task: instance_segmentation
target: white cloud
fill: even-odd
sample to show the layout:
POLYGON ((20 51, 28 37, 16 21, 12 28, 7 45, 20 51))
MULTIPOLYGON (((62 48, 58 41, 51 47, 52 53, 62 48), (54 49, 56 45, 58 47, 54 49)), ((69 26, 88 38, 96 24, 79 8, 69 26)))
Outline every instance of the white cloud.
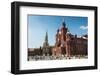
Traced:
POLYGON ((82 25, 81 27, 80 25, 80 29, 84 30, 88 29, 88 26, 86 26, 82 25))

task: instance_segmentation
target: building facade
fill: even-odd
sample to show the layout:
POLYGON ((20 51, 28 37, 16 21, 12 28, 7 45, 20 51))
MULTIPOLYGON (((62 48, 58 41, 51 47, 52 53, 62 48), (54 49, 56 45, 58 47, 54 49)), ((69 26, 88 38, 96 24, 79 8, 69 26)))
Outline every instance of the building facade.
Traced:
POLYGON ((56 42, 54 48, 52 50, 52 56, 54 56, 59 57, 63 55, 64 56, 68 56, 69 57, 75 55, 73 56, 78 55, 87 55, 88 53, 88 45, 87 47, 88 41, 88 36, 86 35, 79 37, 76 35, 72 35, 69 31, 69 30, 66 26, 65 21, 63 21, 62 26, 61 28, 57 30, 56 36, 55 39, 56 37, 56 42))

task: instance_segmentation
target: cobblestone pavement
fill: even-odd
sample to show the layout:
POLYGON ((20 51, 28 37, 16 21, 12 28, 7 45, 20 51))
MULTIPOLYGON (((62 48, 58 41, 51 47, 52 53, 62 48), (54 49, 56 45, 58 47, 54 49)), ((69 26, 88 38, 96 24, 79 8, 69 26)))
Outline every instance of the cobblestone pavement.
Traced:
POLYGON ((63 56, 58 57, 48 56, 29 56, 28 59, 28 61, 32 61, 45 60, 59 60, 72 59, 87 59, 89 57, 87 56, 69 56, 71 57, 63 56))

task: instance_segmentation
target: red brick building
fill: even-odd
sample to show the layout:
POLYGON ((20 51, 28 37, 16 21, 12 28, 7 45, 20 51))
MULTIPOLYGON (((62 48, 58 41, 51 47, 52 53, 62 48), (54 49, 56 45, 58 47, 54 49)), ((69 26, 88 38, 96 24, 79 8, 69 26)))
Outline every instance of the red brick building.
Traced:
POLYGON ((79 37, 76 35, 72 35, 69 31, 69 30, 66 26, 65 21, 63 21, 62 26, 61 28, 57 30, 56 38, 56 42, 54 48, 52 50, 52 54, 53 56, 57 56, 58 57, 62 55, 67 56, 69 57, 75 55, 73 56, 80 55, 87 55, 88 53, 88 45, 87 47, 88 41, 88 36, 86 35, 79 37))

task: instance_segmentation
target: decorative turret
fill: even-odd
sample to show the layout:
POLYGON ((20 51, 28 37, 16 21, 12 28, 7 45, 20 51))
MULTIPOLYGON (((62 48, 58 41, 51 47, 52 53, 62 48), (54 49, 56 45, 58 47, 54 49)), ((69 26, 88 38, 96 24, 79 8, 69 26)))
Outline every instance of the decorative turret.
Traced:
POLYGON ((65 23, 65 19, 63 19, 62 27, 63 25, 64 29, 66 25, 65 23))
POLYGON ((59 33, 59 29, 58 28, 57 33, 59 33))
POLYGON ((56 36, 56 43, 60 41, 60 30, 58 28, 56 36))
POLYGON ((64 19, 63 18, 62 26, 60 32, 61 30, 61 41, 66 41, 66 34, 68 29, 66 28, 66 24, 64 19))

